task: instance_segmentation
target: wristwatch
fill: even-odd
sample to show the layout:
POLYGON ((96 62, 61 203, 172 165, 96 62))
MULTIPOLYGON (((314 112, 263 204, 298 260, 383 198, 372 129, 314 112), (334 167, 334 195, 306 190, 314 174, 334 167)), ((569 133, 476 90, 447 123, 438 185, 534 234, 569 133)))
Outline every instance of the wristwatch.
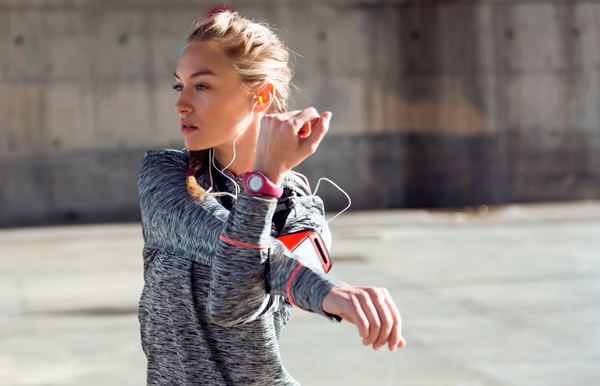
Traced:
POLYGON ((246 190, 250 193, 254 195, 261 195, 279 198, 283 195, 283 188, 276 185, 272 182, 263 174, 259 172, 249 172, 244 175, 243 179, 243 183, 246 190))

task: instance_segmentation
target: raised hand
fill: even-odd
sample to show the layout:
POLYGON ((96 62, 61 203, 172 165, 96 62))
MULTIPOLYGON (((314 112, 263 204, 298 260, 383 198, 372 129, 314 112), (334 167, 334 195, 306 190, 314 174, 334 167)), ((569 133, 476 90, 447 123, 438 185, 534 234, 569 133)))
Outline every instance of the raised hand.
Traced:
POLYGON ((276 184, 280 185, 285 174, 315 152, 317 148, 328 129, 331 116, 331 112, 325 112, 320 116, 314 108, 308 108, 300 111, 294 111, 278 114, 265 115, 261 120, 261 125, 257 143, 257 152, 253 170, 260 171, 276 184))

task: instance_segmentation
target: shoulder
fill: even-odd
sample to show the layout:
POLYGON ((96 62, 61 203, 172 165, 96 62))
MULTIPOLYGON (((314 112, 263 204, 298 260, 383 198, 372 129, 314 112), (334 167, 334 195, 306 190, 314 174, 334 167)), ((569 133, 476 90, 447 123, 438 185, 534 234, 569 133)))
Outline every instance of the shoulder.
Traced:
POLYGON ((138 175, 138 185, 140 192, 151 190, 158 186, 168 186, 182 181, 185 185, 185 178, 187 171, 188 149, 178 150, 164 149, 166 150, 151 150, 145 153, 141 161, 140 168, 138 175))
POLYGON ((318 231, 326 242, 326 245, 330 245, 330 238, 326 222, 324 217, 325 213, 323 201, 317 196, 313 195, 308 181, 305 176, 293 172, 286 175, 282 184, 284 188, 284 195, 279 199, 277 208, 273 219, 277 232, 278 236, 309 230, 318 231))
POLYGON ((324 208, 323 201, 317 196, 313 195, 308 179, 302 174, 295 172, 291 172, 286 175, 282 184, 284 190, 284 194, 279 200, 278 210, 285 208, 289 210, 293 208, 294 217, 299 216, 312 216, 316 214, 323 216, 324 214, 324 208))
POLYGON ((186 166, 189 155, 189 151, 186 149, 179 150, 169 149, 164 149, 160 150, 150 150, 145 153, 141 161, 141 168, 148 167, 157 167, 155 166, 170 164, 178 166, 186 166))

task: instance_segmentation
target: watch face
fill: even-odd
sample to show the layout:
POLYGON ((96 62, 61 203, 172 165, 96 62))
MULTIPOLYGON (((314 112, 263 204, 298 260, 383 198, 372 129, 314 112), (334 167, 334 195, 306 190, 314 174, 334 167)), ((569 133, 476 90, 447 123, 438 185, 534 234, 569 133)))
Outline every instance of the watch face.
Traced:
POLYGON ((255 192, 259 191, 262 187, 263 186, 263 182, 259 175, 252 175, 248 180, 248 186, 251 191, 255 192))

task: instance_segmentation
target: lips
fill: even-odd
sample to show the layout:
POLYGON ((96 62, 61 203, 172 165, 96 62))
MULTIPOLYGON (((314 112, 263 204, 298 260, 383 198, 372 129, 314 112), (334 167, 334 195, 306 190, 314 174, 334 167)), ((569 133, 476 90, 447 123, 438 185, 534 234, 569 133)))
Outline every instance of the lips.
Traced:
POLYGON ((182 134, 184 134, 189 133, 198 129, 198 127, 185 120, 181 120, 180 123, 181 128, 180 130, 182 134))

